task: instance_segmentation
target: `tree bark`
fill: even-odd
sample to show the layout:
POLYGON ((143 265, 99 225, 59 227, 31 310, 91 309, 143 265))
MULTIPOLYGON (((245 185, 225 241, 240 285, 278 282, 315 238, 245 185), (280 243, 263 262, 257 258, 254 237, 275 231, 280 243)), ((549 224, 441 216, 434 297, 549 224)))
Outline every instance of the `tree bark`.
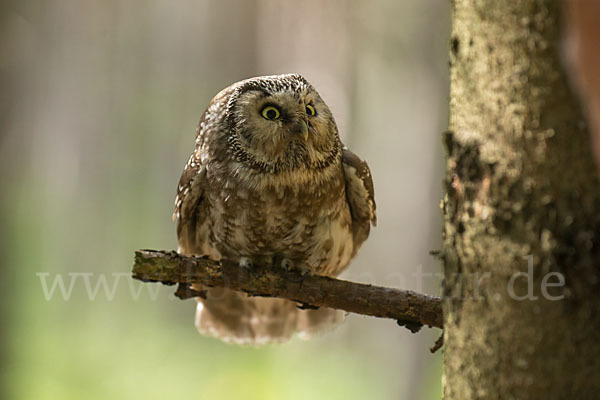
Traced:
POLYGON ((600 392, 600 240, 600 190, 593 161, 589 133, 578 102, 569 87, 561 62, 560 47, 562 16, 561 2, 553 0, 454 0, 451 46, 450 130, 443 136, 448 153, 445 197, 442 206, 444 217, 443 257, 445 269, 444 289, 445 365, 444 399, 527 399, 596 398, 600 392))

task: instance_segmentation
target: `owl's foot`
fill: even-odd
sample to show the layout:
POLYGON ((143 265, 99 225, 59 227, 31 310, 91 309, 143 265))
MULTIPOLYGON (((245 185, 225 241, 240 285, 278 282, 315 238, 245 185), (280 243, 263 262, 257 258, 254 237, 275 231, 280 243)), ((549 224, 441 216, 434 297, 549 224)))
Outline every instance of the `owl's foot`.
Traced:
POLYGON ((252 276, 256 277, 256 273, 254 269, 254 265, 251 259, 247 257, 240 257, 239 264, 240 267, 248 271, 252 276))
POLYGON ((287 271, 291 271, 293 267, 293 263, 290 259, 284 258, 281 262, 281 267, 287 271))
POLYGON ((300 272, 300 278, 294 282, 300 282, 304 280, 307 276, 311 274, 310 268, 305 264, 299 265, 295 265, 290 259, 284 258, 281 262, 281 267, 288 272, 300 272))

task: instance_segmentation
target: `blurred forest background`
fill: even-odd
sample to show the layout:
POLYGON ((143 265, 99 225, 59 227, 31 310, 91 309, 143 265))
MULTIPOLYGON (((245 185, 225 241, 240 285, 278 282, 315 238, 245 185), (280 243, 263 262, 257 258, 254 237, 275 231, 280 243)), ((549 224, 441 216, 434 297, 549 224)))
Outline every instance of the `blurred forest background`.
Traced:
POLYGON ((295 339, 289 344, 256 349, 232 346, 198 335, 193 325, 195 302, 174 300, 171 288, 133 282, 128 276, 136 248, 176 249, 176 234, 171 219, 176 183, 192 149, 196 123, 211 98, 226 85, 251 76, 289 72, 301 73, 315 86, 334 113, 346 144, 369 162, 374 176, 379 224, 343 278, 438 294, 440 275, 419 280, 415 273, 440 273, 440 265, 428 252, 439 247, 441 226, 439 203, 442 191, 443 155, 439 133, 447 127, 447 46, 450 27, 450 2, 434 0, 323 1, 112 0, 96 1, 62 0, 1 1, 0 6, 0 239, 3 277, 0 281, 2 399, 151 399, 155 398, 256 399, 436 399, 441 397, 441 354, 427 351, 441 332, 427 329, 415 336, 391 321, 351 315, 340 329, 307 342, 295 339), (58 286, 50 293, 57 276, 64 280, 66 297, 58 286), (102 286, 94 293, 100 278, 106 278, 108 293, 102 286))

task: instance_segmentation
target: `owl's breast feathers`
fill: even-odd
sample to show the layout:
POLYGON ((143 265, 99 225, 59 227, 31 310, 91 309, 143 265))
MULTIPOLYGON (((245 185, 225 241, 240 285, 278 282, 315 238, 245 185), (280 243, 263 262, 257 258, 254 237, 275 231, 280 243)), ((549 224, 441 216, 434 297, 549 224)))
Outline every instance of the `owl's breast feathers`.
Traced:
POLYGON ((178 208, 178 233, 181 251, 185 253, 202 254, 217 258, 221 256, 234 259, 243 256, 283 256, 297 263, 307 264, 317 273, 335 275, 345 268, 369 234, 371 224, 376 224, 375 207, 372 179, 367 164, 345 148, 339 161, 322 173, 326 175, 314 179, 311 185, 260 185, 255 182, 240 181, 240 175, 214 176, 191 158, 184 174, 196 174, 192 177, 181 177, 191 183, 181 192, 178 208))

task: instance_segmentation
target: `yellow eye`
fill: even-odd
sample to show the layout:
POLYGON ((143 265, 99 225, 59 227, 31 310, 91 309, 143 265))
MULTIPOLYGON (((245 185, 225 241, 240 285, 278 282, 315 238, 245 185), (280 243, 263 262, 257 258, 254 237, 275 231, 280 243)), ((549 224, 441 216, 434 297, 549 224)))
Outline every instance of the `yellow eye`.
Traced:
POLYGON ((316 115, 316 111, 312 105, 308 104, 307 106, 306 104, 306 111, 310 116, 314 116, 316 115))
POLYGON ((275 120, 279 118, 280 116, 280 112, 276 107, 272 106, 267 106, 262 109, 261 114, 265 119, 270 120, 275 120))

